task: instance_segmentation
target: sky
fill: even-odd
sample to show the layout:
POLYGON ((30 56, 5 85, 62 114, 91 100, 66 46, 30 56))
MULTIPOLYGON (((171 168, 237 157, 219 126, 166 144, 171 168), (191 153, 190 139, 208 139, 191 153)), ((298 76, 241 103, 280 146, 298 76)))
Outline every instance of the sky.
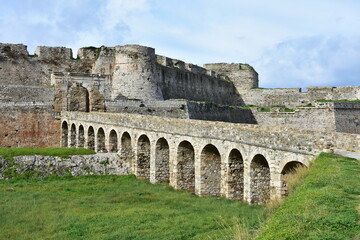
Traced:
POLYGON ((282 88, 294 87, 360 85, 360 0, 304 0, 300 1, 288 0, 177 0, 0 0, 0 43, 22 43, 28 46, 29 53, 33 54, 37 46, 63 46, 72 48, 75 56, 78 48, 86 46, 112 46, 130 44, 139 44, 155 48, 157 54, 166 56, 202 66, 206 63, 226 62, 231 63, 247 63, 253 66, 259 74, 260 86, 282 88))

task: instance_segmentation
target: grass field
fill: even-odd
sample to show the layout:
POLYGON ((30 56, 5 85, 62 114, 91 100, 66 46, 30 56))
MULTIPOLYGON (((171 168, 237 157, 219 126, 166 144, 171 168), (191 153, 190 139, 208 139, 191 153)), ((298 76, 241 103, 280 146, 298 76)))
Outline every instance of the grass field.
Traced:
POLYGON ((154 185, 138 179, 132 176, 91 176, 69 177, 53 177, 42 179, 0 181, 0 222, 1 226, 0 239, 231 239, 237 230, 238 223, 250 231, 259 227, 259 221, 264 220, 264 208, 259 206, 251 207, 240 202, 219 198, 200 198, 184 191, 176 191, 166 185, 154 185))
POLYGON ((292 194, 278 207, 274 209, 257 206, 249 206, 243 203, 222 198, 201 198, 185 191, 177 191, 165 185, 154 185, 131 176, 85 176, 73 177, 69 176, 27 179, 18 178, 0 182, 0 239, 145 239, 232 239, 243 240, 258 236, 258 239, 337 239, 359 239, 360 181, 360 161, 331 154, 321 154, 314 162, 292 194))
POLYGON ((286 239, 290 240, 307 239, 319 239, 336 240, 347 239, 349 240, 360 239, 359 210, 360 212, 360 161, 332 154, 322 153, 313 163, 303 181, 275 212, 271 217, 257 239, 286 239))

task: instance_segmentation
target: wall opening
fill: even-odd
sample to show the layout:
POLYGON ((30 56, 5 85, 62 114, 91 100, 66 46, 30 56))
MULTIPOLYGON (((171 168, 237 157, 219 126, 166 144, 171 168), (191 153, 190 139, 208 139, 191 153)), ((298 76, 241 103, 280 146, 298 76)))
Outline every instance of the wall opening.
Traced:
POLYGON ((252 161, 250 167, 250 175, 251 179, 250 186, 250 190, 251 194, 250 195, 251 203, 254 204, 263 204, 267 203, 270 199, 270 169, 268 163, 266 159, 263 155, 259 154, 252 159, 252 161))
POLYGON ((102 153, 108 152, 106 151, 105 140, 105 133, 103 129, 103 128, 100 127, 98 130, 97 135, 97 152, 102 153))
POLYGON ((84 128, 81 124, 79 127, 78 134, 78 147, 83 148, 84 148, 85 142, 84 132, 84 128))
POLYGON ((238 199, 243 200, 244 186, 244 166, 243 159, 241 153, 236 149, 231 150, 231 151, 229 155, 229 160, 228 158, 229 164, 227 174, 228 174, 227 178, 228 188, 228 196, 233 199, 238 199))
POLYGON ((145 135, 141 135, 138 140, 137 147, 137 163, 136 174, 139 178, 140 177, 147 179, 150 179, 150 142, 149 138, 145 135))
POLYGON ((94 129, 91 125, 88 129, 88 149, 95 150, 95 134, 94 129))
POLYGON ((73 124, 71 125, 70 138, 70 146, 71 148, 75 148, 76 146, 76 128, 75 124, 73 124))
POLYGON ((195 190, 195 154, 194 149, 190 142, 186 141, 184 141, 179 144, 177 152, 177 185, 179 188, 188 190, 193 191, 195 190))
POLYGON ((68 147, 68 131, 69 133, 68 125, 66 121, 65 120, 62 124, 62 147, 68 147))
POLYGON ((286 164, 283 169, 281 173, 281 177, 282 185, 281 193, 282 197, 286 197, 289 193, 289 184, 291 185, 298 180, 300 176, 304 174, 304 171, 307 171, 307 167, 303 164, 297 161, 291 161, 286 164))
POLYGON ((121 140, 121 155, 124 160, 132 165, 132 164, 134 157, 133 151, 131 143, 131 138, 129 133, 128 132, 124 132, 122 135, 121 140))
POLYGON ((117 152, 118 150, 118 139, 117 134, 115 130, 111 130, 110 132, 109 139, 109 151, 112 152, 117 152))
POLYGON ((156 145, 155 158, 155 179, 157 183, 168 183, 169 181, 169 165, 170 167, 169 160, 169 146, 167 140, 163 138, 161 138, 157 141, 156 145))
POLYGON ((79 85, 78 85, 71 87, 69 91, 69 98, 68 96, 69 101, 69 105, 68 107, 69 111, 76 111, 89 112, 89 93, 87 89, 79 85))
POLYGON ((209 144, 204 147, 201 153, 201 195, 210 196, 220 196, 221 184, 221 159, 220 154, 218 150, 214 145, 209 144))

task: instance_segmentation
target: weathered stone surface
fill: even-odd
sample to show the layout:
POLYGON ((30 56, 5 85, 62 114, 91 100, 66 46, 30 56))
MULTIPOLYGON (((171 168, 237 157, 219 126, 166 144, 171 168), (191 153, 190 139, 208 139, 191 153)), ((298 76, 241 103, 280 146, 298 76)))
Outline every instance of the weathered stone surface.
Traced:
POLYGON ((70 174, 74 176, 83 175, 102 175, 107 174, 122 175, 131 174, 131 165, 123 160, 116 154, 103 154, 89 155, 77 155, 70 158, 66 158, 47 156, 36 155, 34 156, 23 156, 15 157, 11 160, 0 158, 0 179, 7 179, 9 176, 9 172, 15 171, 16 174, 23 174, 32 172, 33 176, 42 177, 53 175, 61 175, 70 174))

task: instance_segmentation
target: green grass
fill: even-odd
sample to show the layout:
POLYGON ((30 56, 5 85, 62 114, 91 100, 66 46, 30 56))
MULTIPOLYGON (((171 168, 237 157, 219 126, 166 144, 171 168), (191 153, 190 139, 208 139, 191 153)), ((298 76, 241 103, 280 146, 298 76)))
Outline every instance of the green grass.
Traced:
POLYGON ((332 154, 328 154, 322 153, 313 163, 301 185, 289 196, 270 218, 268 223, 261 232, 257 239, 295 239, 332 239, 336 240, 345 239, 359 239, 360 235, 359 214, 358 212, 360 203, 360 161, 332 154), (357 234, 357 238, 353 236, 357 234))
POLYGON ((6 158, 11 158, 15 156, 26 156, 35 155, 54 156, 58 156, 63 158, 67 158, 71 155, 85 155, 96 154, 93 150, 81 148, 0 148, 0 156, 2 156, 6 158))
POLYGON ((246 230, 252 232, 256 230, 264 219, 264 207, 258 206, 250 206, 238 201, 233 201, 222 198, 199 197, 185 191, 178 191, 164 185, 158 184, 154 185, 131 176, 105 176, 51 177, 40 179, 35 178, 26 180, 18 179, 13 179, 6 181, 0 181, 0 222, 1 226, 0 239, 168 239, 232 239, 235 233, 239 223, 247 228, 246 230))

